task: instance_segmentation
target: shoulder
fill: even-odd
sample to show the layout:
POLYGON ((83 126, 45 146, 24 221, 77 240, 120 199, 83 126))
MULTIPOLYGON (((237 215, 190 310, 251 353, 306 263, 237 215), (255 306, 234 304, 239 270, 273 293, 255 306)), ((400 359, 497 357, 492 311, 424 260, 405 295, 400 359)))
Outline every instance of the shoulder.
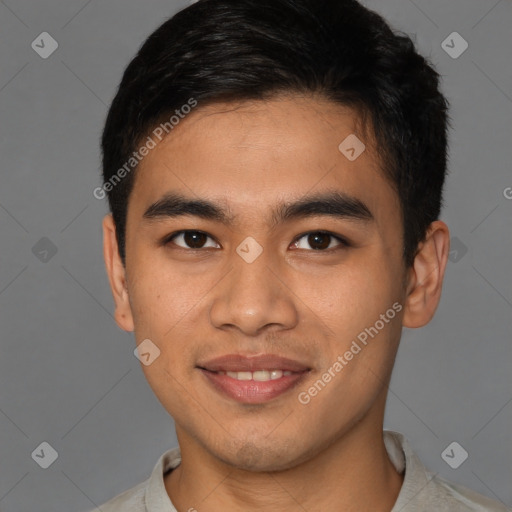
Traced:
POLYGON ((163 453, 158 460, 149 478, 133 487, 119 494, 99 507, 100 512, 137 512, 158 511, 165 510, 171 512, 175 512, 175 509, 166 492, 164 482, 164 475, 179 465, 181 461, 181 457, 179 448, 174 448, 163 453))
POLYGON ((121 493, 100 506, 99 509, 103 512, 124 512, 128 511, 133 512, 146 512, 145 502, 145 492, 147 487, 148 481, 145 481, 121 493))
POLYGON ((446 480, 438 475, 432 477, 430 484, 429 499, 433 507, 438 506, 437 510, 444 510, 456 512, 511 512, 512 510, 500 502, 496 501, 463 486, 446 480))
POLYGON ((384 436, 385 445, 391 461, 399 473, 404 475, 403 484, 392 512, 423 512, 427 511, 446 512, 512 512, 512 510, 500 502, 496 501, 458 484, 453 483, 430 471, 426 468, 412 448, 405 436, 397 432, 385 431, 384 436))

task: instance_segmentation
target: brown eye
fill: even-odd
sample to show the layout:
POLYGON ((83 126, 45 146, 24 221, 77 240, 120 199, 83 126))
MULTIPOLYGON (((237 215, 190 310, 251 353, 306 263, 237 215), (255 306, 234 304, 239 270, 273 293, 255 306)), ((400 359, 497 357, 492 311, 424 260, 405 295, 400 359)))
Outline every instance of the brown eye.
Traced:
POLYGON ((205 244, 208 237, 204 233, 194 232, 185 233, 183 238, 185 242, 189 247, 194 248, 201 248, 205 244))
POLYGON ((323 251, 327 249, 344 247, 348 247, 349 244, 342 239, 342 238, 330 233, 321 231, 311 232, 303 235, 296 240, 293 244, 295 248, 304 249, 312 249, 316 251, 323 251), (332 245, 332 242, 339 242, 336 244, 332 245), (300 241, 305 240, 305 243, 300 241))
POLYGON ((308 242, 313 249, 318 250, 325 249, 329 247, 331 239, 330 235, 323 233, 313 233, 308 235, 308 242))
POLYGON ((212 245, 206 245, 209 239, 211 240, 211 237, 205 233, 200 231, 190 231, 182 231, 175 234, 168 239, 165 243, 169 243, 171 242, 180 247, 186 249, 196 249, 209 248, 213 247, 216 248, 219 246, 214 241, 212 245))

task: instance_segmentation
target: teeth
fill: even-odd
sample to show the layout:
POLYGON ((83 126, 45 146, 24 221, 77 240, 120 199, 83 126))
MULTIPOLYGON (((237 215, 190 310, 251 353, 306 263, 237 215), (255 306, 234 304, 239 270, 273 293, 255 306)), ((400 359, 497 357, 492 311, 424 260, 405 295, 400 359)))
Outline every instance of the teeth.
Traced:
POLYGON ((251 380, 252 378, 252 373, 250 372, 227 372, 227 375, 238 380, 251 380))
POLYGON ((260 371, 253 372, 253 380, 258 381, 263 381, 261 382, 267 381, 271 379, 271 373, 268 371, 264 370, 260 370, 260 371))
POLYGON ((293 373, 290 371, 276 370, 259 370, 254 372, 244 371, 240 372, 222 371, 217 372, 217 373, 228 376, 234 379, 244 381, 251 380, 263 382, 271 380, 275 380, 285 376, 291 375, 293 373))

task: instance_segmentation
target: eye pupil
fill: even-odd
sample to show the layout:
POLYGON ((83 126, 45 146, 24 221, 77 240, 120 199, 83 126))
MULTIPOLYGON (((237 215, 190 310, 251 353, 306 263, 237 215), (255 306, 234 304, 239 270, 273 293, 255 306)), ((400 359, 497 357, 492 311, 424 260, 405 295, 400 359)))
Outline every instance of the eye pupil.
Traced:
POLYGON ((207 237, 204 233, 196 232, 187 232, 183 235, 185 243, 192 248, 201 248, 205 244, 207 237))
POLYGON ((323 233, 311 233, 308 237, 308 242, 313 249, 317 250, 324 249, 328 247, 330 242, 330 235, 323 233))

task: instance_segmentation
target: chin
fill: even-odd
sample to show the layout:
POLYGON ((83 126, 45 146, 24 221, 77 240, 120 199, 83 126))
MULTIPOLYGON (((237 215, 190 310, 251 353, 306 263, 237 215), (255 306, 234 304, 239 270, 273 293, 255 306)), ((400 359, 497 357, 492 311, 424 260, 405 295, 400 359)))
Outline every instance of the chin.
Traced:
MULTIPOLYGON (((255 472, 270 472, 287 470, 296 466, 303 460, 308 458, 307 454, 303 453, 296 453, 296 448, 289 443, 280 441, 269 442, 269 439, 263 439, 260 443, 253 441, 239 441, 223 450, 220 446, 215 450, 211 450, 214 456, 226 464, 234 467, 240 470, 255 472)), ((304 446, 303 440, 299 445, 304 446)))

